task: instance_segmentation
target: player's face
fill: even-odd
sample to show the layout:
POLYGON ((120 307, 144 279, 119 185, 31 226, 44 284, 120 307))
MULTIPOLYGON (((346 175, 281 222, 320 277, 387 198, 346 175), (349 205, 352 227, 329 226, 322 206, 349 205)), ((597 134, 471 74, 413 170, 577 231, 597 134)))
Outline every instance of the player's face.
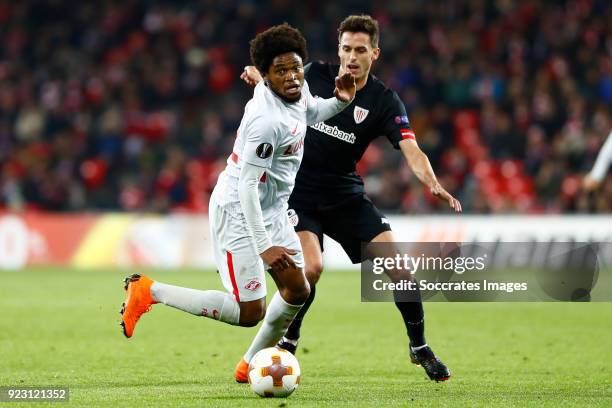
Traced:
POLYGON ((341 68, 341 72, 349 72, 356 78, 357 82, 367 77, 373 62, 377 59, 380 53, 380 49, 372 46, 369 34, 361 32, 343 32, 339 40, 339 48, 338 55, 340 59, 341 68))
POLYGON ((304 81, 304 71, 301 57, 296 52, 291 52, 279 55, 274 58, 267 72, 264 77, 270 89, 282 98, 291 102, 299 100, 301 95, 301 91, 304 81))

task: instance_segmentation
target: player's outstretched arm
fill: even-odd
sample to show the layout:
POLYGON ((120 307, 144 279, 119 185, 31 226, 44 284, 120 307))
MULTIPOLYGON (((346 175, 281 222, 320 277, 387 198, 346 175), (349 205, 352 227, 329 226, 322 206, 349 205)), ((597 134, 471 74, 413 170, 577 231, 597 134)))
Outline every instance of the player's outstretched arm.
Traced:
POLYGON ((326 120, 336 115, 350 105, 354 98, 356 93, 356 88, 355 79, 351 74, 347 73, 340 77, 336 77, 336 87, 334 91, 335 97, 324 99, 312 96, 310 92, 306 81, 302 92, 306 92, 307 103, 306 120, 308 125, 312 125, 326 120))
POLYGON ((258 166, 243 162, 239 178, 239 197, 241 205, 245 218, 247 226, 254 238, 255 242, 256 248, 262 259, 274 272, 284 269, 291 268, 295 269, 296 265, 290 255, 296 255, 296 251, 286 248, 272 245, 265 228, 258 192, 259 181, 266 169, 258 166))
POLYGON ((263 219, 263 215, 259 199, 258 187, 259 181, 266 169, 243 161, 239 177, 238 185, 238 189, 240 204, 245 217, 246 224, 251 233, 254 238, 257 251, 261 253, 272 246, 271 242, 266 231, 263 219))
POLYGON ((457 212, 462 212, 461 203, 444 189, 437 180, 437 179, 426 154, 421 150, 415 140, 406 139, 401 141, 399 144, 401 150, 410 168, 420 181, 428 187, 429 187, 432 194, 448 202, 449 206, 457 212))

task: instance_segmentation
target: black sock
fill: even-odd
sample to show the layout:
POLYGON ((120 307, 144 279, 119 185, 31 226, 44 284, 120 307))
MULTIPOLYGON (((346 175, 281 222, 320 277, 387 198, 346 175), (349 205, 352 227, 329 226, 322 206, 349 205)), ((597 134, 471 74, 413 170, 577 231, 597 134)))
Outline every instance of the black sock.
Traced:
POLYGON ((424 314, 423 307, 419 293, 418 301, 412 302, 405 302, 397 301, 399 293, 395 292, 394 296, 396 300, 395 303, 401 314, 406 327, 411 346, 416 347, 426 344, 424 333, 424 314))
POLYGON ((304 317, 313 301, 315 297, 315 285, 310 285, 310 294, 306 301, 300 310, 294 318, 285 335, 287 339, 295 340, 299 339, 300 335, 300 330, 302 323, 304 317))

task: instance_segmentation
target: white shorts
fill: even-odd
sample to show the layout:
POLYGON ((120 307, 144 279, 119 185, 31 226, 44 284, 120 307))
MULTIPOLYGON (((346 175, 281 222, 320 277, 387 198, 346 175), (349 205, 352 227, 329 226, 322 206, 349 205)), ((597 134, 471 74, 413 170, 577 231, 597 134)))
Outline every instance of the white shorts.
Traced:
MULTIPOLYGON (((247 228, 246 222, 243 217, 239 218, 231 215, 211 199, 209 207, 209 219, 211 238, 215 260, 222 282, 227 291, 233 294, 237 302, 243 302, 256 300, 266 296, 266 288, 265 271, 268 269, 257 252, 254 241, 247 228)), ((272 224, 265 227, 273 246, 280 246, 298 251, 292 258, 298 268, 304 268, 304 260, 301 245, 298 237, 286 214, 279 218, 272 224)))

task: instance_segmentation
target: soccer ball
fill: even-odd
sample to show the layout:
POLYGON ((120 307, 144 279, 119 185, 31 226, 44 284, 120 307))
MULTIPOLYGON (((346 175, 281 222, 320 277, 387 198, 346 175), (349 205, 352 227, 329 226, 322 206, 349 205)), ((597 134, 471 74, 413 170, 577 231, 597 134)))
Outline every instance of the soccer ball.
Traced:
POLYGON ((300 367, 298 362, 294 355, 285 350, 274 347, 272 347, 261 350, 253 356, 249 365, 248 378, 251 388, 254 392, 263 397, 288 397, 298 386, 300 382, 300 367))

